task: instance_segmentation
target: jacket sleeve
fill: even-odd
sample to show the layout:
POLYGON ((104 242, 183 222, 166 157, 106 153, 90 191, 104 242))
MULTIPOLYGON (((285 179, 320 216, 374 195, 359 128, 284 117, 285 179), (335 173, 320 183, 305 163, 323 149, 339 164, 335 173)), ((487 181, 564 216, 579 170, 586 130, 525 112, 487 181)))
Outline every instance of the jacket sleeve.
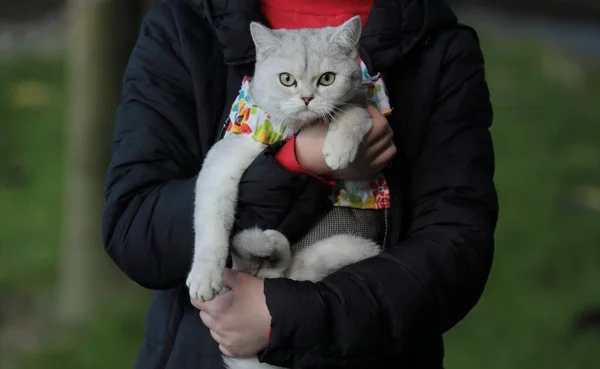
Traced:
POLYGON ((200 167, 200 160, 190 148, 195 146, 191 138, 198 135, 190 75, 176 56, 179 43, 169 8, 161 4, 152 8, 144 19, 138 39, 130 57, 123 81, 122 99, 116 114, 112 156, 107 172, 102 232, 106 251, 124 273, 130 278, 143 286, 154 289, 171 288, 183 282, 191 260, 193 240, 192 220, 195 179, 200 167))
POLYGON ((316 284, 279 279, 265 280, 265 295, 272 318, 271 337, 268 348, 261 354, 261 360, 271 364, 289 367, 361 367, 387 354, 395 356, 414 343, 435 340, 464 317, 478 301, 486 283, 491 266, 498 209, 496 190, 493 182, 494 162, 493 146, 489 130, 492 120, 492 111, 484 71, 482 54, 475 36, 468 32, 460 32, 453 38, 443 66, 436 96, 435 109, 425 130, 423 145, 413 170, 410 199, 413 204, 411 221, 406 238, 377 257, 346 267, 316 284))

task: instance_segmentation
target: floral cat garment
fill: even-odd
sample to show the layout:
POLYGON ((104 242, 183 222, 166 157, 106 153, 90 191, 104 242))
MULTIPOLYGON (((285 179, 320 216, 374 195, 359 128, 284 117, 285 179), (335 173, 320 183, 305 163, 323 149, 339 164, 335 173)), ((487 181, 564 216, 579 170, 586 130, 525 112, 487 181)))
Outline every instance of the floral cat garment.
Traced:
MULTIPOLYGON (((244 77, 240 91, 232 106, 229 118, 229 123, 226 129, 225 136, 232 134, 248 134, 255 140, 268 145, 281 140, 285 140, 293 136, 296 132, 283 124, 279 122, 272 121, 270 115, 253 102, 249 94, 249 77, 244 77)), ((391 207, 389 188, 383 173, 379 173, 373 180, 365 181, 337 181, 330 197, 335 206, 365 209, 386 209, 391 207)), ((379 74, 371 77, 364 62, 360 61, 363 74, 360 89, 366 92, 369 103, 381 111, 383 115, 389 115, 392 110, 390 106, 384 83, 379 74)))

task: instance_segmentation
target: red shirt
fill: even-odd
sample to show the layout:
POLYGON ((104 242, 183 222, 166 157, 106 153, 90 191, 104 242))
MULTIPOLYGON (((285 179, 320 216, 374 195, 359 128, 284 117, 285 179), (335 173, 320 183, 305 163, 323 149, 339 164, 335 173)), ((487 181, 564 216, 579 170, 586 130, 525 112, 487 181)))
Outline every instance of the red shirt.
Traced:
POLYGON ((272 28, 284 28, 288 29, 305 28, 319 28, 329 26, 337 26, 355 15, 360 15, 363 25, 365 25, 374 0, 261 0, 261 11, 272 28))

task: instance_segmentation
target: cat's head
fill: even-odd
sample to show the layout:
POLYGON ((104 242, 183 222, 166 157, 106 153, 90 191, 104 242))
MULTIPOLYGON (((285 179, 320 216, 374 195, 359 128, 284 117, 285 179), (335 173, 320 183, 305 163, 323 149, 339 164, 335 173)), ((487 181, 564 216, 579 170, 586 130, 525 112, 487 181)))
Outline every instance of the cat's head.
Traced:
POLYGON ((334 118, 336 106, 348 101, 353 97, 362 80, 362 75, 359 62, 358 45, 361 32, 360 16, 355 16, 339 26, 314 29, 280 30, 272 30, 256 22, 250 23, 250 29, 256 48, 256 61, 255 72, 250 85, 250 92, 252 99, 275 119, 285 123, 292 128, 299 128, 320 118, 334 118))

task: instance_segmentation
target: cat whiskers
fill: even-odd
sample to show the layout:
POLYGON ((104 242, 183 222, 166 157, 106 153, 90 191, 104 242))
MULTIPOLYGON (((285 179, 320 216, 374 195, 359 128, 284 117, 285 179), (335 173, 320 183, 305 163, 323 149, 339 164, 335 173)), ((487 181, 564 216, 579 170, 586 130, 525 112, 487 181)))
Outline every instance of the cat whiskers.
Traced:
POLYGON ((286 127, 288 127, 290 123, 293 119, 293 115, 292 114, 284 113, 283 118, 281 124, 286 127))
POLYGON ((320 118, 324 120, 324 121, 328 123, 335 122, 340 118, 342 117, 342 114, 343 110, 339 108, 332 104, 326 104, 326 110, 324 114, 320 114, 320 118))
POLYGON ((326 113, 320 116, 320 119, 326 123, 330 123, 338 121, 337 120, 337 116, 334 115, 334 112, 326 112, 326 113))
POLYGON ((338 105, 340 106, 344 106, 361 107, 365 107, 367 106, 362 104, 358 104, 352 103, 344 102, 338 105))
POLYGON ((357 107, 366 109, 368 105, 369 104, 364 105, 362 104, 346 103, 342 103, 335 107, 339 110, 343 109, 344 108, 352 108, 357 107))
POLYGON ((341 108, 337 106, 332 106, 331 112, 336 115, 337 118, 342 117, 345 112, 345 109, 341 108))
POLYGON ((334 109, 331 109, 327 114, 329 118, 328 123, 336 123, 339 119, 343 119, 343 115, 338 111, 334 109))

